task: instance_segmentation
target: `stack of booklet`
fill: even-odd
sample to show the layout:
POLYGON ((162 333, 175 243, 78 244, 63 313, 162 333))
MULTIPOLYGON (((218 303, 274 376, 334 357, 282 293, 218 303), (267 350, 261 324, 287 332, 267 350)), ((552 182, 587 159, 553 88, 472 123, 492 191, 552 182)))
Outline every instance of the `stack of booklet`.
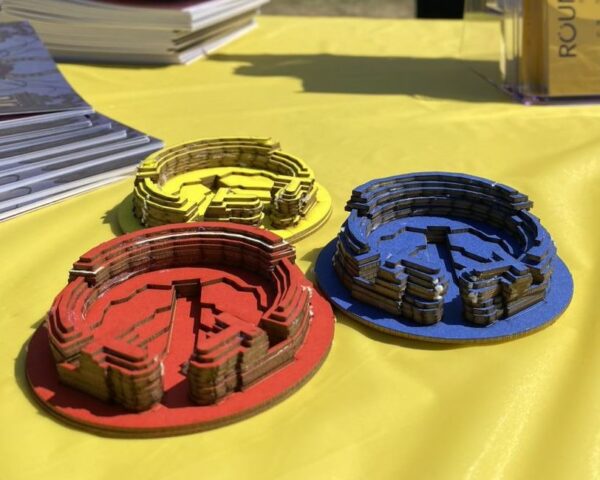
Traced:
POLYGON ((87 62, 165 64, 176 63, 188 63, 204 56, 239 37, 254 27, 259 8, 270 0, 57 0, 4 0, 0 20, 5 21, 26 20, 30 21, 54 57, 60 60, 87 62))
POLYGON ((36 208, 117 180, 133 172, 140 161, 152 152, 162 148, 162 142, 96 113, 71 87, 57 69, 55 63, 29 24, 25 22, 0 24, 0 221, 36 208))

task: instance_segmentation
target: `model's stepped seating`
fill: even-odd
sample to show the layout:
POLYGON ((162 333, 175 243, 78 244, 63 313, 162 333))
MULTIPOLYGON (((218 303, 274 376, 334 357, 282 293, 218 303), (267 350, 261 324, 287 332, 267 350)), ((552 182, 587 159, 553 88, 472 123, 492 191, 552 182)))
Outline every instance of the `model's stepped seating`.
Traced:
POLYGON ((266 215, 272 228, 283 229, 297 225, 308 213, 317 201, 317 187, 313 173, 302 160, 280 151, 278 144, 268 139, 242 138, 229 138, 196 141, 165 149, 151 156, 140 164, 134 185, 133 204, 134 214, 143 226, 153 226, 194 221, 230 221, 257 226, 261 225, 266 215), (249 187, 250 182, 235 181, 235 178, 247 179, 261 177, 262 181, 249 187), (168 182, 177 181, 178 177, 182 179, 175 189, 166 188, 168 182), (187 195, 189 188, 197 190, 191 195, 187 195))
POLYGON ((338 238, 334 266, 339 278, 357 299, 421 324, 434 324, 443 318, 444 296, 448 289, 448 281, 439 262, 428 260, 427 244, 442 243, 450 251, 452 264, 459 288, 466 320, 476 324, 486 325, 510 316, 544 299, 552 272, 552 262, 557 252, 550 237, 537 218, 528 211, 533 205, 526 196, 509 187, 479 178, 458 174, 425 173, 398 176, 372 181, 354 190, 346 208, 351 213, 338 238), (466 221, 439 227, 433 218, 429 224, 421 222, 412 227, 410 222, 396 222, 410 217, 441 217, 466 221), (485 225, 508 232, 518 246, 516 250, 505 240, 477 226, 485 225), (380 247, 387 240, 395 240, 394 247, 382 258, 380 247))
POLYGON ((214 404, 231 392, 243 390, 293 359, 295 353, 304 340, 311 320, 311 289, 301 284, 302 274, 293 264, 295 254, 292 247, 267 231, 236 224, 206 223, 202 224, 181 224, 149 229, 117 238, 91 250, 74 264, 67 287, 56 299, 48 315, 47 322, 50 343, 59 377, 62 382, 105 401, 113 401, 132 411, 147 410, 160 401, 164 393, 164 361, 167 355, 174 354, 171 342, 179 305, 195 305, 199 319, 192 352, 184 366, 191 400, 200 405, 214 404), (251 322, 202 299, 202 288, 215 288, 215 284, 224 285, 221 297, 225 297, 232 288, 255 299, 260 319, 251 322), (214 271, 229 266, 263 277, 267 289, 248 284, 238 276, 214 271), (125 280, 129 283, 131 293, 113 298, 103 307, 86 308, 125 280), (209 267, 213 275, 205 281, 185 272, 192 267, 209 267), (164 283, 160 271, 183 268, 182 279, 164 283), (158 306, 150 309, 145 296, 152 294, 158 306))

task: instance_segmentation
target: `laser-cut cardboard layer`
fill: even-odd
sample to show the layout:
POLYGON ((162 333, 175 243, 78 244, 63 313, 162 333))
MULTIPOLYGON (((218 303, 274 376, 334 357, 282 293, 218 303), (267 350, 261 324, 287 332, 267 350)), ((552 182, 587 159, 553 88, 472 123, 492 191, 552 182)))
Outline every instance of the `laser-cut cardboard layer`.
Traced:
POLYGON ((164 149, 142 162, 138 169, 131 199, 124 202, 119 217, 121 227, 125 232, 145 227, 194 221, 227 221, 264 227, 291 241, 299 240, 321 226, 329 217, 331 209, 331 200, 327 192, 316 182, 313 171, 300 159, 281 151, 278 144, 269 139, 245 138, 227 138, 195 141, 164 149))
POLYGON ((158 227, 119 237, 90 250, 74 264, 68 285, 55 299, 45 324, 32 340, 27 363, 28 377, 36 394, 47 407, 69 421, 92 426, 93 430, 149 435, 201 429, 228 422, 262 408, 296 388, 314 372, 328 351, 333 331, 333 315, 329 306, 319 297, 294 263, 295 253, 291 246, 267 231, 242 225, 217 223, 198 223, 158 227), (263 393, 244 402, 247 392, 257 388, 263 393), (187 418, 175 412, 182 408, 190 410, 187 418), (111 411, 111 415, 94 415, 98 411, 111 411), (66 397, 56 404, 56 396, 66 397), (53 365, 49 375, 47 364, 53 365))
MULTIPOLYGON (((473 176, 445 173, 417 173, 370 181, 354 190, 346 208, 350 213, 339 235, 331 261, 337 276, 353 301, 373 306, 389 317, 396 317, 413 325, 432 326, 438 323, 472 326, 473 338, 496 337, 491 331, 478 328, 508 319, 546 300, 557 258, 556 249, 548 233, 529 211, 532 204, 526 196, 507 186, 473 176)), ((319 281, 327 292, 328 273, 326 265, 321 267, 319 281)), ((566 290, 565 297, 570 299, 572 292, 568 279, 557 280, 566 290)), ((394 333, 393 322, 384 328, 394 333)), ((430 336, 423 327, 423 337, 430 336)), ((510 335, 519 334, 517 327, 510 335)), ((523 331, 532 329, 524 324, 523 331)))

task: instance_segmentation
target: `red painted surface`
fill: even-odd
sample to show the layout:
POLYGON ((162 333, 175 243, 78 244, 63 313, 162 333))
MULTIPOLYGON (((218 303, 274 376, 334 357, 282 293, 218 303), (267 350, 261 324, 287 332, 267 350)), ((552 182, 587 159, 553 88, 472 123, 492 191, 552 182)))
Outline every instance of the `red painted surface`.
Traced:
POLYGON ((96 431, 135 435, 156 435, 201 430, 233 421, 260 410, 291 392, 311 376, 324 359, 331 345, 334 319, 331 309, 293 263, 294 250, 268 232, 251 227, 217 224, 178 225, 145 230, 115 239, 90 251, 75 264, 70 282, 54 302, 47 321, 32 337, 27 356, 27 375, 37 397, 51 411, 69 421, 96 431), (237 262, 238 253, 247 259, 237 262))

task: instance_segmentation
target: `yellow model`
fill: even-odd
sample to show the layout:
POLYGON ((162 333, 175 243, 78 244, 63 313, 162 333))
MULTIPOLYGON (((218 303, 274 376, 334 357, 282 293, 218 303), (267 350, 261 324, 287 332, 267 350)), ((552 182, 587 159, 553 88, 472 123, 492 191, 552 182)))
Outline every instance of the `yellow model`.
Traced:
POLYGON ((331 198, 324 188, 317 184, 313 172, 302 160, 281 151, 278 143, 270 139, 256 138, 222 138, 199 140, 164 149, 151 155, 139 165, 130 202, 126 202, 119 213, 119 221, 122 229, 127 232, 142 228, 174 223, 182 223, 196 221, 229 221, 267 228, 290 241, 296 241, 320 227, 331 214, 331 198))

